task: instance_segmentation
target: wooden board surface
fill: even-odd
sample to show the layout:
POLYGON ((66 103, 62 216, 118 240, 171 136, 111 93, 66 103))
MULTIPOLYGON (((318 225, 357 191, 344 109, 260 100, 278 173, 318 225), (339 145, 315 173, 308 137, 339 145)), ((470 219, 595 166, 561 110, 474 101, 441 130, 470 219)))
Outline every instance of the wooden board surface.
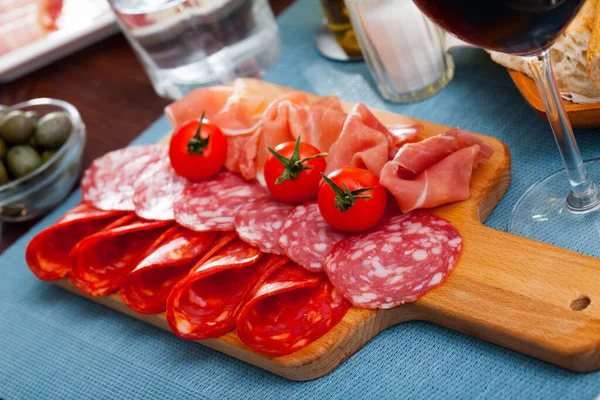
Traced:
MULTIPOLYGON (((600 127, 600 103, 580 104, 574 103, 563 99, 564 104, 570 121, 574 128, 591 128, 600 127)), ((525 99, 530 105, 541 117, 546 118, 545 110, 534 80, 529 77, 525 74, 515 70, 508 69, 510 75, 517 88, 525 99)))
MULTIPOLYGON (((470 199, 436 208, 435 212, 453 222, 464 237, 464 252, 455 270, 445 284, 415 302, 389 310, 373 310, 352 308, 341 322, 325 335, 305 348, 287 356, 271 357, 262 355, 246 348, 233 331, 217 339, 206 340, 199 343, 293 380, 310 380, 325 375, 339 365, 380 332, 393 325, 412 320, 429 321, 561 366, 576 371, 591 371, 600 369, 600 306, 600 260, 489 228, 482 224, 508 189, 511 175, 509 150, 501 141, 490 137, 481 137, 496 150, 491 159, 477 168, 472 177, 470 199)), ((118 294, 97 298, 82 295, 68 280, 61 280, 57 285, 72 292, 163 329, 170 330, 163 314, 147 315, 137 314, 126 307, 118 294)), ((373 110, 385 124, 422 123, 426 137, 436 135, 450 128, 387 112, 373 110)), ((271 97, 289 89, 261 82, 271 97)), ((353 106, 344 102, 345 110, 353 106)))

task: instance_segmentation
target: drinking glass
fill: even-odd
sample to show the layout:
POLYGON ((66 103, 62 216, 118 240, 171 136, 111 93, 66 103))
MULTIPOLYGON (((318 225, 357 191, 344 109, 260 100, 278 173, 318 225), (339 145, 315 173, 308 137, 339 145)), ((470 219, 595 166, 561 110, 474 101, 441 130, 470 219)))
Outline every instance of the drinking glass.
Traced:
POLYGON ((443 28, 466 42, 492 50, 523 56, 529 63, 565 168, 550 175, 527 190, 514 207, 509 220, 508 228, 510 232, 586 253, 590 253, 590 246, 597 245, 600 234, 600 219, 597 211, 600 207, 600 196, 598 187, 589 177, 587 168, 600 172, 600 165, 597 159, 584 164, 578 147, 554 77, 549 57, 549 48, 575 16, 585 0, 414 0, 418 7, 443 28))
POLYGON ((411 0, 345 0, 352 23, 371 74, 380 93, 384 98, 392 102, 407 103, 423 100, 435 94, 448 85, 454 75, 454 64, 451 54, 446 50, 445 33, 428 19, 411 0))
POLYGON ((273 65, 281 53, 281 43, 277 25, 267 0, 108 0, 121 28, 142 63, 156 91, 161 96, 176 100, 197 87, 229 82, 239 77, 259 77, 273 65))

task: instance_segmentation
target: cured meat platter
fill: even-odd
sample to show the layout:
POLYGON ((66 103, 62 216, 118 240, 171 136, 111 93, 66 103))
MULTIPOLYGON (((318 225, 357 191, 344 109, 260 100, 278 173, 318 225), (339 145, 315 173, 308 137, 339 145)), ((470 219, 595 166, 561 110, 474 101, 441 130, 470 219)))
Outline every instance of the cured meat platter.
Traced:
MULTIPOLYGON (((329 373, 379 333, 391 326, 411 320, 422 320, 432 322, 575 371, 592 371, 600 368, 600 312, 595 304, 599 294, 600 264, 597 259, 492 229, 483 224, 510 185, 511 173, 510 153, 504 143, 492 137, 477 135, 481 140, 493 149, 491 157, 475 169, 471 178, 469 199, 435 207, 433 212, 451 222, 462 236, 462 254, 453 272, 445 282, 414 302, 387 309, 351 308, 333 328, 306 346, 287 355, 271 356, 247 348, 234 329, 218 338, 197 341, 201 344, 292 380, 311 380, 329 373)), ((173 329, 164 313, 142 314, 134 312, 123 300, 123 296, 118 292, 98 297, 87 296, 68 279, 53 281, 61 288, 168 331, 173 329)), ((422 136, 430 137, 449 131, 448 127, 417 120, 383 111, 373 111, 378 120, 387 126, 419 123, 423 127, 422 136)), ((293 90, 262 82, 251 81, 265 94, 273 98, 293 90)), ((345 112, 353 108, 352 104, 342 103, 345 112)), ((305 94, 312 101, 318 100, 317 95, 305 94)))

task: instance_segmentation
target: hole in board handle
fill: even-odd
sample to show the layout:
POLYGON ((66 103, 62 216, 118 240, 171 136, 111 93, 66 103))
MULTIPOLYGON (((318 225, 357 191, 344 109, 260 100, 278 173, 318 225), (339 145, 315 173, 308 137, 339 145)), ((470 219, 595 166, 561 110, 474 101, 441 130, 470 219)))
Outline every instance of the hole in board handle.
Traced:
POLYGON ((591 302, 591 300, 588 296, 582 295, 572 301, 570 305, 570 308, 575 311, 581 311, 587 308, 591 302))

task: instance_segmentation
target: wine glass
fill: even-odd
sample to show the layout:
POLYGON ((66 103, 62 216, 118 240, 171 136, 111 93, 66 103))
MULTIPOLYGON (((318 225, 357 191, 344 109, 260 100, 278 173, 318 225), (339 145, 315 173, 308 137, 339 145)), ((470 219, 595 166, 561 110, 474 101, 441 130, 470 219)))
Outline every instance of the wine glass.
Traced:
POLYGON ((600 159, 584 163, 579 150, 554 77, 549 57, 550 47, 579 11, 585 0, 413 0, 424 13, 446 30, 468 43, 491 50, 522 56, 528 61, 564 164, 565 168, 550 175, 527 190, 519 200, 511 213, 508 226, 509 232, 554 244, 584 253, 590 253, 589 244, 596 243, 600 235, 600 219, 597 211, 600 207, 600 192, 597 185, 590 179, 586 168, 600 172, 600 159), (585 241, 577 239, 582 237, 586 237, 585 241))

